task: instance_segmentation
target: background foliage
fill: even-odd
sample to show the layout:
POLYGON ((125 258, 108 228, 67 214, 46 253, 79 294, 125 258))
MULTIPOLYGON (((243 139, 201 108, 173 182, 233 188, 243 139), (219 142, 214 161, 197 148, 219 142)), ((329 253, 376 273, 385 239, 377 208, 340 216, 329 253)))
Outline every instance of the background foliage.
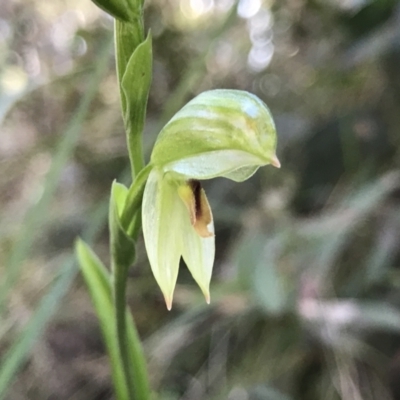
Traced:
MULTIPOLYGON (((138 246, 138 261, 132 269, 128 289, 129 302, 145 346, 152 383, 162 399, 279 399, 398 399, 400 363, 400 217, 399 135, 400 117, 399 32, 400 8, 395 0, 286 0, 280 1, 242 0, 237 4, 230 0, 147 0, 145 17, 154 39, 154 73, 145 132, 145 147, 150 149, 162 124, 189 99, 203 90, 214 88, 237 88, 254 92, 268 104, 276 120, 279 140, 278 153, 283 169, 264 168, 241 185, 222 179, 204 182, 216 220, 217 257, 209 307, 182 264, 173 311, 167 312, 160 292, 152 276, 142 244, 138 246)), ((0 144, 0 262, 2 279, 0 293, 0 399, 111 399, 110 373, 96 318, 72 254, 73 242, 78 234, 95 244, 96 251, 104 260, 108 259, 107 204, 112 179, 126 180, 128 164, 113 58, 112 20, 88 1, 3 0, 0 4, 0 117, 2 121, 0 144)))

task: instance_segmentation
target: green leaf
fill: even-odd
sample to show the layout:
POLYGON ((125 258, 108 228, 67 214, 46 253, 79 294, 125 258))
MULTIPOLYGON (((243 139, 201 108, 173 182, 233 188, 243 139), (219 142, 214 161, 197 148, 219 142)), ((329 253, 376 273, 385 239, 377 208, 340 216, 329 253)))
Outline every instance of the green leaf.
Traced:
POLYGON ((129 266, 133 264, 135 256, 135 242, 126 232, 123 228, 120 221, 120 214, 125 204, 126 197, 128 193, 127 189, 120 184, 114 181, 112 186, 111 193, 109 217, 110 242, 113 264, 113 268, 118 265, 118 268, 122 267, 127 270, 129 266))
POLYGON ((128 193, 128 188, 124 185, 120 183, 116 182, 114 182, 114 198, 115 204, 117 211, 118 216, 120 217, 122 213, 125 206, 126 200, 128 193))
POLYGON ((108 13, 115 18, 126 22, 134 20, 134 18, 140 16, 141 5, 141 1, 133 3, 126 0, 92 0, 96 5, 104 11, 108 13))
MULTIPOLYGON (((60 268, 54 281, 47 293, 43 297, 29 320, 22 330, 14 339, 13 343, 1 359, 0 368, 0 400, 4 399, 13 379, 23 364, 28 358, 30 352, 42 334, 49 321, 57 311, 58 307, 71 285, 76 275, 77 269, 75 262, 75 256, 70 255, 60 268)), ((82 234, 90 240, 97 234, 103 225, 107 209, 107 205, 103 200, 88 217, 91 223, 82 234)))
MULTIPOLYGON (((111 362, 113 379, 116 390, 118 400, 130 399, 124 376, 122 361, 119 350, 115 321, 115 314, 112 299, 112 288, 110 275, 105 267, 95 254, 85 242, 79 239, 76 241, 76 251, 84 278, 89 290, 95 309, 99 319, 104 339, 111 362)), ((126 330, 128 346, 127 347, 127 356, 132 367, 133 381, 135 395, 135 399, 142 400, 147 400, 150 396, 150 392, 147 374, 146 363, 141 344, 133 319, 127 309, 126 314, 127 329, 126 330)))
POLYGON ((260 232, 254 232, 244 237, 237 249, 236 254, 236 262, 238 270, 238 275, 237 279, 240 287, 249 290, 254 299, 267 313, 278 314, 284 310, 288 301, 288 297, 285 291, 282 277, 277 268, 277 262, 283 243, 284 245, 282 236, 278 235, 270 239, 264 234, 260 232))
POLYGON ((128 147, 133 174, 131 175, 134 176, 142 169, 144 164, 142 146, 142 133, 145 121, 147 102, 152 76, 152 45, 151 34, 149 33, 145 41, 138 46, 130 58, 121 82, 121 86, 126 100, 126 108, 123 112, 127 134, 128 147))
POLYGON ((140 400, 148 400, 150 397, 150 390, 147 370, 147 366, 141 342, 132 316, 129 311, 126 312, 127 328, 127 343, 128 359, 133 371, 135 399, 140 400))
POLYGON ((129 23, 118 20, 115 21, 115 41, 116 61, 118 80, 120 84, 120 90, 122 110, 123 115, 125 115, 126 107, 126 101, 124 93, 121 86, 121 82, 126 70, 127 65, 135 50, 144 40, 144 30, 141 18, 137 18, 134 23, 129 23))
POLYGON ((98 317, 109 356, 111 361, 112 375, 116 393, 118 400, 129 400, 129 395, 124 375, 122 363, 120 358, 116 332, 114 321, 114 311, 112 302, 111 287, 107 270, 98 258, 86 243, 79 239, 76 243, 76 251, 81 268, 82 273, 89 290, 98 317))
POLYGON ((253 278, 253 292, 260 305, 264 308, 267 313, 278 314, 284 310, 287 302, 287 297, 283 283, 282 277, 277 268, 277 262, 280 251, 281 243, 279 236, 265 241, 260 252, 254 253, 259 255, 255 268, 253 278))
POLYGON ((33 316, 29 321, 22 332, 17 335, 10 348, 2 356, 0 368, 0 400, 6 398, 8 389, 10 389, 12 381, 19 370, 27 359, 31 350, 44 330, 49 319, 56 311, 62 298, 64 297, 75 276, 76 270, 73 262, 70 258, 64 266, 59 276, 56 280, 50 291, 41 299, 40 303, 36 309, 33 316))
POLYGON ((99 56, 95 62, 96 66, 86 88, 85 93, 64 130, 60 135, 60 140, 53 155, 50 169, 46 176, 41 196, 35 200, 34 204, 27 212, 18 237, 10 250, 2 272, 3 281, 0 287, 0 315, 4 312, 5 304, 8 295, 18 280, 25 259, 28 255, 36 236, 31 233, 38 231, 47 220, 49 216, 48 210, 55 191, 59 187, 60 177, 75 148, 81 133, 83 124, 86 118, 92 102, 98 93, 98 89, 101 81, 108 70, 109 65, 110 53, 112 46, 112 37, 107 37, 101 47, 99 56))

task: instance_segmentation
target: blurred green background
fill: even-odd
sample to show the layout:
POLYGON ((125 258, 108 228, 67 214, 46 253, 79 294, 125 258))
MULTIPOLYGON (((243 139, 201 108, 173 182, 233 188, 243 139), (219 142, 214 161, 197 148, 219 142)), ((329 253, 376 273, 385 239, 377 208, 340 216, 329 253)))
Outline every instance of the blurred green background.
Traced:
MULTIPOLYGON (((277 123, 280 170, 266 167, 241 185, 221 178, 204 183, 215 217, 217 253, 209 307, 182 264, 172 311, 168 313, 149 267, 141 240, 137 263, 131 270, 128 291, 129 302, 145 347, 152 385, 162 400, 228 399, 233 400, 395 400, 400 397, 400 6, 396 0, 193 0, 146 0, 145 18, 154 38, 154 73, 145 132, 147 156, 160 128, 186 101, 205 89, 234 87, 255 93, 268 104, 277 123)), ((107 204, 112 179, 127 182, 129 169, 113 57, 112 20, 88 1, 1 0, 0 9, 0 398, 14 400, 104 400, 113 398, 108 363, 94 311, 71 250, 78 234, 92 243, 104 262, 108 260, 107 204)))

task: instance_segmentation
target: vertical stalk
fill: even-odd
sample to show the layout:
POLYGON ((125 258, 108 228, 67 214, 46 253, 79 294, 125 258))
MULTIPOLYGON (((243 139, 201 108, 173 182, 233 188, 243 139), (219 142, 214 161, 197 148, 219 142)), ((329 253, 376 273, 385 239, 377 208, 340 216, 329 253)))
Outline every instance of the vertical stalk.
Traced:
MULTIPOLYGON (((147 99, 151 78, 151 37, 144 41, 144 30, 141 3, 135 17, 127 21, 115 20, 115 27, 116 66, 120 91, 122 112, 124 120, 133 182, 132 188, 135 193, 133 197, 141 198, 144 181, 138 177, 144 166, 144 161, 142 143, 142 137, 147 103, 147 99), (138 194, 135 188, 138 184, 141 188, 138 194)), ((135 240, 140 229, 140 224, 135 224, 133 231, 126 229, 131 222, 121 221, 122 214, 118 213, 116 203, 110 211, 112 286, 115 319, 118 347, 130 398, 137 400, 149 400, 150 394, 146 364, 138 334, 132 320, 129 324, 127 318, 131 318, 126 306, 126 287, 129 268, 134 261, 135 253, 135 240)), ((135 221, 139 220, 141 201, 136 199, 131 219, 135 221)), ((128 196, 126 204, 130 204, 132 199, 128 196)), ((112 202, 116 201, 112 192, 112 202)))
POLYGON ((115 321, 119 354, 121 360, 129 397, 129 399, 142 400, 148 400, 146 396, 142 397, 140 395, 135 395, 135 389, 137 385, 134 378, 134 372, 130 363, 128 355, 128 344, 126 322, 127 322, 126 315, 127 312, 126 307, 126 284, 127 272, 129 267, 116 264, 116 261, 113 256, 112 263, 112 268, 113 272, 112 277, 113 301, 115 316, 115 321))
MULTIPOLYGON (((136 213, 140 213, 141 198, 145 181, 145 179, 136 179, 130 190, 122 194, 121 189, 122 185, 114 183, 111 192, 110 213, 109 217, 110 229, 111 262, 112 270, 112 295, 115 323, 115 329, 119 355, 126 383, 129 399, 142 400, 148 400, 150 397, 150 393, 145 359, 139 337, 133 320, 126 306, 126 285, 129 268, 134 261, 135 255, 135 240, 140 230, 140 225, 136 225, 135 229, 129 236, 123 225, 125 221, 120 214, 118 203, 123 195, 135 205, 136 213)), ((148 174, 146 168, 138 177, 148 174)))
POLYGON ((105 268, 90 249, 83 242, 77 245, 78 257, 102 325, 103 334, 111 361, 115 391, 118 400, 149 400, 150 394, 146 363, 141 344, 133 319, 126 305, 126 288, 128 272, 135 259, 135 243, 141 227, 141 202, 145 183, 152 166, 144 167, 142 137, 152 73, 152 43, 150 33, 145 40, 143 17, 143 0, 93 0, 97 5, 115 18, 115 35, 116 65, 121 101, 122 113, 124 121, 133 183, 129 190, 123 185, 114 182, 112 186, 109 214, 111 265, 111 276, 108 275, 105 268))

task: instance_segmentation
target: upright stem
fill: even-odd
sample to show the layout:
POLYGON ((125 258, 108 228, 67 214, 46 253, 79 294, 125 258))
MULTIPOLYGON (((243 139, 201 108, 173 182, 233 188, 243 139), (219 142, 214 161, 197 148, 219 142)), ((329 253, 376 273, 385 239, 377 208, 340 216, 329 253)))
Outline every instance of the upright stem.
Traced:
MULTIPOLYGON (((145 359, 139 337, 133 320, 126 306, 126 286, 129 268, 134 261, 135 253, 135 240, 140 230, 140 224, 134 224, 134 229, 129 230, 129 220, 123 214, 119 215, 117 204, 118 199, 117 192, 117 185, 113 185, 110 212, 110 235, 112 271, 112 289, 115 320, 115 326, 120 357, 130 400, 149 400, 150 392, 145 359)), ((143 190, 149 168, 145 168, 136 178, 126 197, 126 203, 131 204, 137 215, 140 213, 143 190)))
POLYGON ((135 389, 137 385, 135 381, 134 372, 130 363, 128 353, 128 344, 126 324, 126 281, 128 268, 124 268, 124 266, 117 265, 113 265, 114 274, 113 275, 113 296, 115 315, 115 320, 118 345, 128 391, 130 399, 141 400, 148 400, 147 396, 141 396, 137 394, 135 389))
POLYGON ((110 357, 117 400, 149 400, 150 394, 146 363, 141 344, 133 319, 126 305, 126 289, 128 272, 135 259, 135 243, 141 227, 140 213, 144 186, 152 166, 144 167, 142 139, 148 96, 152 74, 152 44, 150 32, 144 39, 143 0, 93 0, 97 5, 115 18, 115 44, 117 73, 121 99, 122 114, 124 119, 133 183, 127 194, 126 187, 116 182, 112 185, 109 215, 111 266, 111 276, 107 273, 106 269, 90 249, 82 242, 78 242, 77 247, 78 257, 100 319, 104 337, 110 357))
POLYGON ((146 110, 148 91, 151 78, 151 49, 146 53, 150 62, 150 67, 139 57, 145 43, 142 13, 140 9, 138 16, 129 21, 115 20, 115 38, 117 73, 120 89, 122 112, 125 124, 127 144, 131 166, 133 184, 128 194, 126 210, 120 215, 113 214, 112 227, 111 250, 113 300, 115 313, 115 322, 119 351, 130 399, 141 400, 149 400, 150 394, 146 364, 138 334, 133 321, 128 322, 127 318, 131 318, 126 306, 126 288, 129 268, 134 261, 135 251, 135 240, 140 229, 140 220, 141 200, 144 186, 148 173, 144 166, 144 161, 142 145, 142 136, 146 110), (137 75, 136 68, 143 68, 143 72, 137 75), (147 81, 142 79, 145 74, 149 77, 147 81))

